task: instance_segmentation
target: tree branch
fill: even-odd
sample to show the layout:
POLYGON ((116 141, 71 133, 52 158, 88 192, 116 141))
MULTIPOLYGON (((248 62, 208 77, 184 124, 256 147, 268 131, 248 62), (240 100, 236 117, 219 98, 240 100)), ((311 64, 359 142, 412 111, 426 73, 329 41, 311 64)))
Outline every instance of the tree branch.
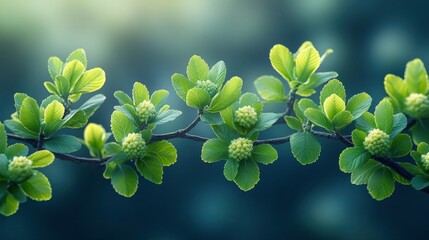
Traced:
POLYGON ((200 122, 200 114, 202 114, 202 110, 198 110, 197 117, 186 127, 173 132, 162 134, 153 134, 152 137, 151 141, 157 141, 170 139, 175 138, 187 138, 199 141, 201 141, 206 138, 201 137, 193 135, 187 134, 190 131, 200 122))

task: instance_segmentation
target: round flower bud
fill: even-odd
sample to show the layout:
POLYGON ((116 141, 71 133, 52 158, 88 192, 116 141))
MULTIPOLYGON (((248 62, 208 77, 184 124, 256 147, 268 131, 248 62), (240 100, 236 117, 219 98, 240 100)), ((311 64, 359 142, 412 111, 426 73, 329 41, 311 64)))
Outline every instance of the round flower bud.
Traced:
POLYGON ((363 143, 364 147, 371 155, 379 157, 385 157, 390 147, 390 142, 389 135, 379 129, 374 129, 370 131, 368 135, 365 139, 363 143))
POLYGON ((239 138, 232 140, 228 148, 229 153, 229 157, 237 161, 239 161, 250 158, 251 157, 251 153, 253 149, 253 143, 251 140, 244 138, 239 138))
POLYGON ((421 156, 421 162, 423 166, 423 167, 425 170, 429 170, 429 153, 426 154, 421 156))
POLYGON ((26 157, 20 156, 15 156, 11 162, 9 163, 8 168, 9 176, 12 181, 19 182, 23 181, 29 178, 33 175, 32 165, 32 161, 26 157))
POLYGON ((146 144, 140 133, 129 133, 125 138, 122 143, 122 148, 125 154, 132 160, 141 160, 145 156, 146 150, 146 144))
POLYGON ((213 97, 217 92, 217 85, 211 81, 209 80, 198 80, 195 87, 203 89, 209 93, 210 97, 213 97))
POLYGON ((415 118, 429 117, 429 100, 428 96, 418 93, 412 93, 406 98, 405 103, 405 109, 407 114, 412 117, 415 118))
POLYGON ((258 117, 256 112, 254 108, 250 106, 244 106, 235 111, 235 122, 240 126, 245 128, 249 128, 255 125, 258 120, 258 117))
POLYGON ((146 100, 145 100, 139 104, 138 105, 136 108, 136 112, 140 122, 144 123, 146 124, 149 120, 153 119, 156 115, 156 111, 155 107, 150 101, 146 100))

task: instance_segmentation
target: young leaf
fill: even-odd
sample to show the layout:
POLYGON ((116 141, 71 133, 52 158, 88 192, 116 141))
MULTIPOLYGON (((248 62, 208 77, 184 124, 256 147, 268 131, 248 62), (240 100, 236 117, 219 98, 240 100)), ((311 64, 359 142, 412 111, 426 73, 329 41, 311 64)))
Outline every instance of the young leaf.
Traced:
POLYGON ((285 96, 283 83, 278 79, 272 76, 261 76, 254 81, 254 85, 259 95, 264 99, 270 102, 277 102, 284 101, 286 100, 286 96, 285 96))
POLYGON ((85 67, 83 63, 77 60, 73 60, 71 61, 66 63, 64 67, 63 74, 63 75, 67 81, 69 88, 65 91, 62 93, 69 93, 70 87, 72 88, 74 87, 76 83, 85 71, 85 67))
POLYGON ((340 97, 335 94, 332 94, 332 95, 325 99, 325 100, 323 104, 324 111, 327 117, 331 120, 339 113, 344 111, 345 109, 345 103, 340 97))
POLYGON ((157 107, 157 111, 165 101, 169 95, 169 92, 165 90, 158 90, 153 92, 150 98, 151 103, 157 107))
POLYGON ((177 151, 173 144, 165 140, 161 141, 160 141, 149 144, 148 146, 146 155, 149 157, 155 158, 161 162, 163 166, 169 166, 175 163, 177 159, 177 151))
POLYGON ((321 146, 317 139, 310 132, 304 131, 306 132, 298 132, 292 135, 291 134, 290 143, 291 147, 293 156, 303 165, 314 163, 319 157, 321 150, 321 146))
POLYGON ((391 144, 389 153, 391 158, 402 157, 406 156, 412 149, 413 144, 412 143, 411 137, 407 134, 398 134, 393 140, 391 144))
POLYGON ((204 143, 202 149, 201 155, 201 159, 205 162, 210 163, 216 162, 221 160, 225 160, 229 158, 228 147, 228 143, 219 139, 210 139, 204 143))
POLYGON ((200 56, 195 55, 190 58, 190 59, 187 66, 187 74, 188 78, 191 82, 195 83, 199 80, 207 80, 207 78, 209 71, 209 67, 207 64, 200 56))
POLYGON ((55 132, 61 127, 62 123, 62 119, 64 115, 65 109, 63 105, 59 102, 55 100, 49 104, 48 105, 45 110, 44 114, 45 128, 45 135, 49 135, 55 132))
POLYGON ((54 81, 55 83, 56 88, 60 94, 60 96, 67 96, 69 94, 70 88, 70 84, 68 79, 61 75, 60 75, 56 77, 54 81))
POLYGON ((122 91, 116 91, 114 92, 114 96, 118 101, 120 105, 122 105, 126 104, 133 105, 133 101, 132 100, 127 94, 122 91))
POLYGON ((138 176, 134 169, 130 166, 121 164, 123 165, 117 165, 117 166, 113 171, 111 177, 111 182, 113 187, 117 193, 125 197, 130 197, 134 195, 137 190, 138 186, 138 176))
POLYGON ((371 156, 372 155, 363 148, 365 147, 349 147, 344 150, 340 155, 339 160, 339 164, 340 170, 346 173, 350 173, 364 165, 368 160, 371 156))
POLYGON ((45 167, 49 165, 54 161, 55 157, 50 151, 46 150, 42 150, 35 152, 29 156, 28 155, 28 159, 32 160, 32 168, 38 168, 45 167))
POLYGON ((372 101, 372 98, 366 93, 361 93, 351 97, 348 102, 346 108, 352 115, 354 120, 360 117, 364 112, 368 111, 372 101))
POLYGON ((238 173, 239 163, 239 162, 232 159, 227 159, 227 160, 224 166, 224 173, 223 171, 225 178, 229 181, 233 181, 236 177, 238 173))
MULTIPOLYGON (((410 128, 412 134, 413 140, 416 143, 414 144, 418 144, 422 142, 429 142, 429 134, 427 134, 427 132, 429 128, 429 119, 420 119, 419 121, 410 128)), ((6 125, 6 120, 5 123, 6 125)))
POLYGON ((297 131, 301 131, 302 129, 302 124, 300 120, 298 118, 290 116, 285 116, 284 118, 286 123, 288 126, 290 128, 297 131))
POLYGON ((428 81, 429 81, 427 73, 425 67, 423 63, 420 59, 415 59, 407 63, 404 78, 405 78, 405 82, 407 85, 409 94, 410 93, 418 93, 425 94, 427 93, 428 85, 428 81))
POLYGON ((41 124, 40 113, 39 107, 37 103, 34 99, 30 97, 27 97, 23 100, 22 105, 20 111, 19 117, 21 122, 23 126, 29 130, 34 133, 39 133, 41 124))
POLYGON ((223 61, 219 61, 211 68, 208 74, 207 79, 211 81, 217 85, 219 85, 223 84, 224 81, 226 76, 226 67, 224 62, 223 61))
POLYGON ((282 114, 274 113, 261 113, 258 118, 258 120, 254 127, 252 129, 248 134, 249 135, 254 134, 252 133, 263 131, 269 128, 281 117, 282 117, 282 114))
POLYGON ((289 49, 284 46, 280 44, 278 44, 273 46, 273 47, 270 51, 269 58, 271 62, 273 68, 286 80, 290 82, 291 81, 295 80, 294 75, 294 70, 295 64, 292 53, 289 50, 289 49))
POLYGON ((387 99, 383 100, 376 106, 374 114, 375 116, 375 121, 378 128, 388 134, 392 133, 393 125, 393 109, 391 104, 387 99))
POLYGON ((27 156, 28 154, 28 150, 29 150, 27 146, 21 143, 18 143, 11 145, 6 149, 4 153, 7 157, 8 159, 12 159, 15 156, 27 156))
POLYGON ((48 70, 53 81, 54 79, 55 81, 56 76, 60 75, 62 70, 63 62, 57 57, 50 57, 48 60, 48 70))
POLYGON ((149 181, 150 181, 156 184, 160 184, 162 183, 163 173, 163 166, 161 162, 157 159, 150 157, 146 157, 142 160, 137 160, 135 163, 137 169, 142 176, 149 181))
POLYGON ((173 121, 179 116, 183 113, 181 111, 168 109, 168 110, 161 112, 157 115, 155 119, 151 124, 158 125, 164 124, 168 122, 173 121))
POLYGON ((271 164, 278 158, 278 154, 275 148, 268 144, 260 144, 262 145, 258 145, 253 148, 251 158, 257 162, 261 163, 266 165, 271 164))
POLYGON ((186 97, 188 90, 192 88, 193 86, 193 85, 186 77, 181 74, 180 74, 174 73, 171 78, 172 80, 172 85, 176 93, 179 97, 185 101, 186 101, 186 97))
POLYGON ((25 194, 30 198, 36 201, 46 201, 51 199, 52 195, 52 191, 50 183, 48 179, 45 175, 38 171, 34 171, 34 175, 32 177, 25 181, 21 183, 21 186, 25 194))
POLYGON ((304 114, 306 118, 308 118, 311 122, 320 127, 324 128, 329 131, 333 130, 332 129, 332 126, 330 121, 329 120, 323 113, 321 110, 312 108, 308 108, 310 109, 305 110, 304 114))
POLYGON ((80 128, 86 125, 88 120, 88 118, 83 110, 72 110, 69 114, 65 116, 62 122, 64 122, 63 123, 62 127, 65 128, 74 128, 72 129, 80 128))
POLYGON ((339 112, 339 113, 335 115, 331 122, 333 128, 338 131, 342 129, 348 125, 353 121, 353 117, 351 113, 350 112, 346 110, 346 111, 339 112))
POLYGON ((259 181, 259 168, 255 161, 251 159, 241 160, 239 166, 238 173, 234 181, 241 190, 246 191, 251 190, 259 181))
POLYGON ((209 112, 218 112, 226 108, 239 99, 239 98, 241 94, 241 90, 243 83, 241 78, 237 77, 232 77, 224 86, 220 92, 214 97, 208 109, 209 112))
POLYGON ((51 152, 62 153, 71 153, 77 151, 81 148, 81 144, 79 140, 75 137, 70 135, 57 135, 45 141, 43 145, 44 148, 51 151, 51 152))
POLYGON ((298 82, 305 83, 310 77, 317 69, 320 65, 320 56, 318 52, 315 48, 310 46, 306 48, 299 52, 295 59, 296 65, 296 73, 298 82))
POLYGON ((67 57, 66 62, 71 62, 69 61, 77 60, 82 63, 85 68, 87 67, 87 61, 86 54, 84 50, 85 49, 79 48, 74 51, 67 57))
POLYGON ((78 108, 78 110, 82 110, 87 118, 91 117, 95 112, 101 105, 105 100, 107 98, 102 94, 98 94, 93 96, 84 103, 78 108))
POLYGON ((95 68, 85 72, 79 79, 76 83, 73 89, 72 88, 73 93, 88 93, 93 92, 100 89, 104 84, 106 79, 105 76, 105 71, 100 68, 95 68))
POLYGON ((356 129, 352 131, 352 142, 353 142, 355 146, 363 146, 363 143, 367 135, 365 132, 357 129, 356 129))
POLYGON ((395 181, 391 172, 388 168, 387 168, 383 166, 374 171, 373 173, 369 179, 368 182, 367 188, 371 196, 375 199, 379 201, 380 201, 392 195, 395 189, 395 181))
POLYGON ((345 102, 346 100, 346 94, 345 89, 343 85, 339 80, 335 79, 331 80, 322 88, 322 89, 320 93, 320 106, 321 104, 322 106, 326 99, 327 98, 333 94, 335 94, 339 97, 345 102))
POLYGON ((368 112, 365 112, 361 117, 357 119, 356 123, 356 127, 360 130, 367 132, 371 131, 373 129, 377 128, 375 121, 375 116, 368 112))
POLYGON ((206 90, 199 88, 192 88, 187 92, 186 99, 186 104, 191 107, 198 109, 202 109, 204 107, 209 104, 211 99, 209 94, 206 90))
POLYGON ((106 136, 106 132, 104 128, 100 125, 92 123, 90 123, 85 127, 84 134, 84 142, 90 151, 90 154, 95 157, 102 157, 102 155, 103 149, 107 139, 106 136))
POLYGON ((135 132, 136 128, 136 127, 132 121, 124 114, 123 113, 118 111, 114 111, 111 117, 111 129, 115 139, 117 142, 121 143, 124 138, 130 133, 131 133, 135 132))
POLYGON ((7 194, 2 197, 0 197, 0 213, 4 215, 4 216, 8 216, 12 215, 17 212, 17 211, 19 207, 19 201, 18 201, 14 198, 12 194, 7 194))
POLYGON ((399 77, 392 74, 388 74, 385 78, 384 83, 384 87, 386 92, 390 97, 392 101, 393 104, 401 109, 403 108, 405 100, 405 98, 407 94, 407 86, 406 82, 402 80, 403 79, 399 77))

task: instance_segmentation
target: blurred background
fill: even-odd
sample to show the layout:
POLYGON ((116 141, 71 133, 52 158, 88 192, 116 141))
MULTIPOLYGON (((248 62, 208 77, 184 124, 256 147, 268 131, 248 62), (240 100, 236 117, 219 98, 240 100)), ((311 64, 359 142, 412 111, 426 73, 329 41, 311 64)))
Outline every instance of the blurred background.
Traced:
MULTIPOLYGON (((383 80, 387 72, 402 76, 407 61, 417 57, 429 63, 429 33, 427 29, 427 1, 297 0, 293 1, 209 0, 96 0, 50 1, 0 0, 0 90, 1 102, 0 119, 7 119, 13 111, 13 93, 25 92, 41 101, 47 94, 42 82, 50 80, 47 68, 47 57, 56 56, 65 59, 68 53, 77 48, 85 48, 89 61, 89 67, 102 67, 107 73, 107 82, 101 92, 109 98, 91 120, 108 128, 111 113, 115 104, 113 93, 117 89, 130 93, 134 81, 142 81, 152 91, 162 88, 170 91, 169 104, 185 113, 175 122, 159 128, 158 133, 185 127, 195 116, 175 94, 170 83, 170 76, 175 72, 184 73, 188 59, 194 54, 201 55, 211 66, 219 60, 226 61, 228 78, 237 75, 244 79, 245 90, 254 92, 253 81, 260 75, 277 75, 270 65, 267 54, 275 43, 282 43, 294 51, 306 40, 311 40, 321 53, 332 47, 335 52, 323 64, 321 71, 336 70, 350 95, 367 90, 376 103, 384 97, 383 80)), ((51 180, 54 193, 51 201, 40 203, 30 201, 21 205, 19 212, 10 218, 0 217, 1 239, 244 239, 408 239, 428 235, 427 220, 429 196, 398 184, 393 196, 382 202, 371 199, 365 187, 351 185, 348 174, 341 173, 338 167, 338 156, 343 147, 336 142, 323 140, 322 156, 317 163, 304 167, 293 160, 288 143, 277 147, 280 157, 275 164, 261 167, 261 180, 254 190, 245 193, 223 177, 223 164, 204 164, 200 159, 200 144, 187 140, 173 140, 179 152, 178 163, 165 169, 164 182, 160 187, 141 179, 138 192, 132 199, 126 199, 116 194, 108 181, 102 178, 102 168, 66 162, 58 160, 44 171, 51 180)), ((289 134, 287 128, 278 126, 260 136, 266 138, 289 134)), ((201 125, 193 131, 202 135, 211 136, 208 127, 201 125)), ((284 106, 272 106, 273 110, 283 111, 284 106)), ((78 155, 88 155, 83 149, 78 155)), ((80 137, 81 131, 73 131, 80 137)))

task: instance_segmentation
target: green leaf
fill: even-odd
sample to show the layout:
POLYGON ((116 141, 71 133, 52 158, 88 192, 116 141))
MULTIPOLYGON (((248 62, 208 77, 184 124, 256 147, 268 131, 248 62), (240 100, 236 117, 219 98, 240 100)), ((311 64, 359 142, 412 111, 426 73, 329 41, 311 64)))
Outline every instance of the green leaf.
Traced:
POLYGON ((150 157, 146 157, 142 160, 139 160, 135 162, 136 167, 140 174, 146 179, 156 184, 160 184, 162 183, 163 175, 163 166, 161 162, 157 159, 150 157))
POLYGON ((355 146, 363 146, 363 143, 367 135, 365 132, 357 129, 356 129, 352 131, 352 140, 355 146))
POLYGON ((412 185, 414 189, 419 190, 421 190, 425 188, 429 187, 429 177, 421 175, 417 175, 419 176, 415 176, 411 181, 411 185, 412 185))
POLYGON ((55 157, 50 151, 46 150, 41 150, 35 152, 29 156, 28 155, 28 159, 32 160, 32 168, 38 168, 45 167, 49 165, 54 161, 55 157))
POLYGON ((339 80, 335 79, 331 80, 322 88, 322 89, 320 93, 320 105, 324 105, 323 104, 327 98, 331 96, 332 94, 336 94, 339 97, 345 102, 346 100, 346 94, 345 89, 343 85, 339 80))
MULTIPOLYGON (((413 125, 410 129, 412 134, 413 140, 416 144, 418 144, 422 142, 429 142, 429 134, 427 134, 429 131, 429 119, 419 119, 416 124, 413 125)), ((6 120, 5 123, 6 125, 6 120)))
POLYGON ((4 126, 0 121, 0 153, 4 153, 7 147, 7 134, 5 130, 4 126))
POLYGON ((406 116, 402 113, 398 113, 393 116, 393 126, 391 134, 390 132, 390 137, 391 139, 404 130, 407 126, 408 122, 406 116))
POLYGON ((291 81, 295 80, 294 75, 294 70, 295 64, 293 56, 289 49, 284 46, 280 44, 276 44, 278 45, 274 45, 269 54, 269 58, 271 62, 273 68, 286 80, 290 82, 291 81))
POLYGON ((255 161, 251 159, 241 160, 239 166, 238 173, 234 181, 241 190, 246 191, 253 189, 255 185, 259 182, 259 168, 255 161))
POLYGON ((261 76, 254 81, 254 85, 258 93, 263 99, 268 101, 271 102, 278 102, 285 101, 286 99, 283 83, 278 79, 272 76, 261 76))
POLYGON ((278 159, 278 154, 275 148, 268 144, 261 144, 259 145, 258 145, 253 148, 251 158, 257 162, 261 163, 266 165, 271 164, 276 160, 278 159))
POLYGON ((360 117, 364 112, 368 111, 372 101, 372 98, 366 93, 359 93, 359 94, 352 96, 349 100, 347 104, 346 110, 348 110, 352 115, 354 120, 360 117))
POLYGON ((27 196, 33 200, 38 201, 46 201, 51 199, 52 195, 52 191, 50 183, 48 179, 45 175, 38 171, 34 171, 34 175, 32 177, 25 181, 21 183, 21 186, 24 192, 27 196))
POLYGON ((106 166, 106 167, 103 173, 103 177, 106 179, 111 179, 113 172, 116 168, 117 166, 118 165, 114 163, 109 161, 110 162, 107 162, 105 166, 106 166))
POLYGON ((186 104, 191 107, 198 109, 202 109, 205 106, 209 104, 211 99, 209 94, 206 90, 199 88, 192 88, 187 92, 186 99, 186 104))
POLYGON ((27 97, 23 100, 22 105, 20 111, 19 117, 21 122, 23 126, 32 132, 37 133, 35 134, 39 133, 41 124, 40 114, 39 107, 35 99, 34 99, 30 97, 27 97))
POLYGON ((0 213, 5 216, 9 216, 12 215, 18 211, 19 205, 19 201, 17 201, 11 194, 7 194, 1 198, 0 199, 0 213))
POLYGON ((1 198, 1 188, 2 190, 1 182, 2 184, 1 180, 6 179, 7 181, 8 177, 8 168, 9 162, 8 157, 4 154, 0 154, 0 200, 1 198))
POLYGON ((44 85, 48 92, 52 94, 54 94, 58 96, 62 95, 58 92, 58 91, 56 87, 53 83, 49 82, 44 82, 44 85))
POLYGON ((323 104, 324 111, 329 120, 333 120, 334 117, 339 113, 345 110, 345 103, 340 97, 335 94, 332 94, 332 95, 325 99, 325 100, 323 104))
POLYGON ((339 113, 335 115, 336 116, 332 119, 331 123, 334 129, 338 131, 349 125, 353 120, 353 116, 352 115, 348 110, 340 112, 339 113))
POLYGON ((272 113, 262 113, 258 116, 258 120, 257 122, 250 132, 248 134, 250 135, 256 132, 264 131, 265 130, 269 128, 275 123, 276 123, 279 118, 282 117, 282 114, 272 113))
POLYGON ((391 98, 393 104, 401 109, 403 109, 405 98, 407 95, 407 84, 399 77, 392 74, 388 74, 385 78, 384 83, 385 90, 386 92, 391 98))
POLYGON ((358 146, 360 147, 351 147, 347 148, 340 154, 339 161, 339 166, 341 171, 348 173, 352 172, 362 166, 370 159, 371 155, 370 153, 366 151, 364 147, 358 146))
POLYGON ((185 101, 186 101, 186 97, 188 90, 192 88, 193 87, 191 82, 184 76, 181 74, 180 74, 174 73, 171 78, 172 80, 172 85, 176 93, 179 97, 185 101))
POLYGON ((153 92, 150 98, 151 103, 157 107, 158 110, 165 101, 169 95, 169 92, 166 90, 158 90, 154 92, 153 92))
POLYGON ((220 124, 222 125, 212 125, 211 127, 216 136, 220 139, 226 142, 230 142, 230 141, 239 137, 239 136, 232 128, 225 124, 220 124))
POLYGON ((75 137, 70 135, 58 135, 49 139, 44 142, 43 147, 44 148, 51 151, 51 152, 60 153, 71 153, 77 151, 81 148, 81 144, 79 140, 75 137))
POLYGON ((305 110, 304 114, 306 118, 307 118, 313 123, 318 126, 330 131, 332 130, 332 126, 331 123, 327 117, 325 116, 321 110, 312 108, 308 108, 310 109, 305 110))
POLYGON ((165 140, 155 142, 148 145, 146 156, 154 158, 158 160, 162 163, 163 166, 169 166, 175 163, 177 159, 177 151, 173 144, 165 140))
POLYGON ((20 109, 21 109, 22 103, 24 100, 24 99, 28 97, 28 95, 24 93, 15 93, 14 96, 14 105, 17 113, 19 113, 20 109))
POLYGON ((132 133, 136 131, 136 127, 132 121, 124 114, 123 113, 115 110, 111 116, 111 129, 115 139, 117 142, 121 143, 124 138, 130 133, 132 133))
POLYGON ((381 165, 377 162, 375 160, 369 159, 364 165, 355 170, 351 173, 351 183, 355 185, 358 185, 367 184, 369 180, 373 173, 374 172, 380 168, 381 168, 381 165))
POLYGON ((375 199, 379 201, 380 201, 392 195, 395 189, 395 181, 391 172, 388 168, 387 168, 383 166, 374 171, 373 173, 369 179, 368 183, 367 188, 371 196, 375 199))
POLYGON ((114 93, 114 97, 118 100, 120 105, 129 104, 129 105, 133 105, 133 101, 132 100, 127 94, 122 91, 115 91, 114 93))
POLYGON ((224 62, 223 61, 219 61, 211 68, 208 74, 207 79, 211 81, 217 85, 221 85, 224 81, 226 76, 226 67, 224 62))
POLYGON ((51 95, 42 100, 41 105, 40 103, 40 108, 44 108, 46 111, 47 106, 52 103, 52 102, 57 101, 61 103, 62 101, 63 100, 59 97, 55 95, 51 95))
POLYGON ((298 132, 291 135, 290 142, 292 153, 295 158, 303 165, 314 163, 318 158, 320 154, 321 150, 321 146, 317 139, 309 132, 298 132))
POLYGON ((113 171, 111 177, 111 182, 113 187, 117 193, 125 197, 130 197, 134 195, 137 190, 138 186, 138 176, 134 169, 130 166, 126 165, 117 165, 117 166, 113 171))
POLYGON ((200 56, 195 55, 190 58, 190 59, 187 66, 187 74, 188 78, 191 82, 195 83, 199 80, 207 80, 207 78, 209 71, 209 67, 207 64, 200 56))
POLYGON ((115 142, 109 142, 104 145, 104 151, 106 156, 109 156, 123 152, 122 151, 122 146, 115 142))
POLYGON ((241 90, 243 83, 240 77, 233 77, 228 81, 226 83, 222 89, 213 99, 208 109, 209 112, 218 112, 226 108, 239 99, 241 95, 241 90))
POLYGON ((229 181, 233 181, 236 177, 238 173, 239 163, 239 162, 232 159, 227 159, 225 164, 224 167, 224 174, 225 178, 229 181))
POLYGON ((15 156, 27 156, 28 154, 28 147, 25 145, 21 143, 17 143, 12 145, 11 145, 6 149, 4 153, 7 157, 8 159, 12 159, 15 156))
POLYGON ((53 81, 56 77, 56 76, 60 75, 62 70, 63 62, 57 57, 50 57, 48 60, 48 70, 53 81))
POLYGON ((157 115, 155 119, 152 123, 152 124, 159 125, 164 124, 168 122, 173 121, 179 116, 183 113, 181 111, 168 109, 168 110, 161 112, 157 115))
POLYGON ((365 112, 361 117, 356 120, 356 127, 360 130, 367 132, 371 131, 373 129, 377 128, 375 121, 375 116, 368 112, 365 112))
POLYGON ((102 156, 103 149, 107 139, 106 132, 104 128, 100 125, 98 124, 90 123, 85 127, 84 134, 84 144, 87 146, 90 151, 91 156, 101 158, 102 156))
POLYGON ((25 202, 27 201, 27 197, 26 195, 20 186, 15 184, 11 184, 7 190, 8 190, 10 194, 12 194, 15 199, 21 203, 25 202))
POLYGON ((106 79, 105 76, 105 71, 100 68, 96 68, 88 70, 84 73, 76 83, 73 89, 72 88, 73 93, 88 93, 93 92, 100 89, 104 84, 106 79))
POLYGON ((85 49, 80 48, 75 50, 67 57, 66 62, 71 62, 69 61, 77 60, 81 62, 84 66, 86 69, 87 65, 87 61, 86 54, 84 50, 85 49))
POLYGON ((406 156, 412 149, 413 144, 412 143, 411 137, 407 134, 398 134, 393 140, 391 144, 389 154, 391 158, 402 157, 406 156))
POLYGON ((83 110, 72 110, 69 114, 64 117, 62 127, 67 128, 72 128, 74 129, 83 127, 87 124, 88 118, 83 110))
POLYGON ((82 110, 85 114, 87 118, 91 117, 95 112, 101 105, 105 100, 107 98, 102 94, 98 94, 93 96, 84 103, 78 108, 78 110, 82 110))
POLYGON ((427 73, 425 67, 423 63, 420 59, 415 59, 407 63, 405 72, 404 76, 405 80, 406 85, 407 84, 409 94, 410 93, 418 93, 425 94, 427 93, 428 85, 428 81, 429 81, 427 73))
POLYGON ((376 106, 374 114, 375 116, 375 121, 378 128, 388 134, 392 133, 393 125, 393 110, 392 105, 389 100, 384 99, 376 106))
POLYGON ((305 112, 305 110, 310 108, 319 109, 319 106, 316 104, 310 99, 306 98, 303 98, 299 100, 298 105, 301 111, 304 112, 305 112))
POLYGON ((59 75, 61 76, 57 76, 55 80, 54 80, 56 88, 62 97, 63 96, 67 96, 69 94, 70 88, 70 84, 68 79, 63 76, 59 75))
POLYGON ((83 63, 78 60, 73 60, 71 61, 66 63, 64 67, 63 74, 63 75, 67 81, 69 87, 66 91, 62 92, 68 94, 71 86, 72 90, 79 79, 83 74, 85 72, 85 68, 86 68, 83 63))
POLYGON ((320 65, 320 56, 318 52, 314 47, 311 46, 304 49, 298 53, 295 60, 296 64, 296 73, 298 82, 305 83, 317 69, 320 65))
POLYGON ((205 162, 210 163, 216 162, 221 160, 225 160, 229 158, 228 148, 229 144, 226 142, 219 139, 210 139, 204 143, 202 149, 201 155, 201 159, 205 162))
POLYGON ((45 127, 45 134, 48 135, 55 132, 60 129, 60 128, 62 124, 62 118, 64 115, 65 109, 63 105, 64 104, 62 104, 56 100, 55 100, 49 104, 46 108, 44 112, 44 120, 46 124, 45 127))
POLYGON ((218 125, 224 123, 224 121, 220 114, 218 113, 203 112, 200 116, 201 121, 203 121, 205 123, 212 125, 218 125))
POLYGON ((290 116, 285 116, 284 118, 286 123, 288 126, 290 128, 297 131, 301 131, 302 129, 302 124, 300 120, 298 118, 290 116))

